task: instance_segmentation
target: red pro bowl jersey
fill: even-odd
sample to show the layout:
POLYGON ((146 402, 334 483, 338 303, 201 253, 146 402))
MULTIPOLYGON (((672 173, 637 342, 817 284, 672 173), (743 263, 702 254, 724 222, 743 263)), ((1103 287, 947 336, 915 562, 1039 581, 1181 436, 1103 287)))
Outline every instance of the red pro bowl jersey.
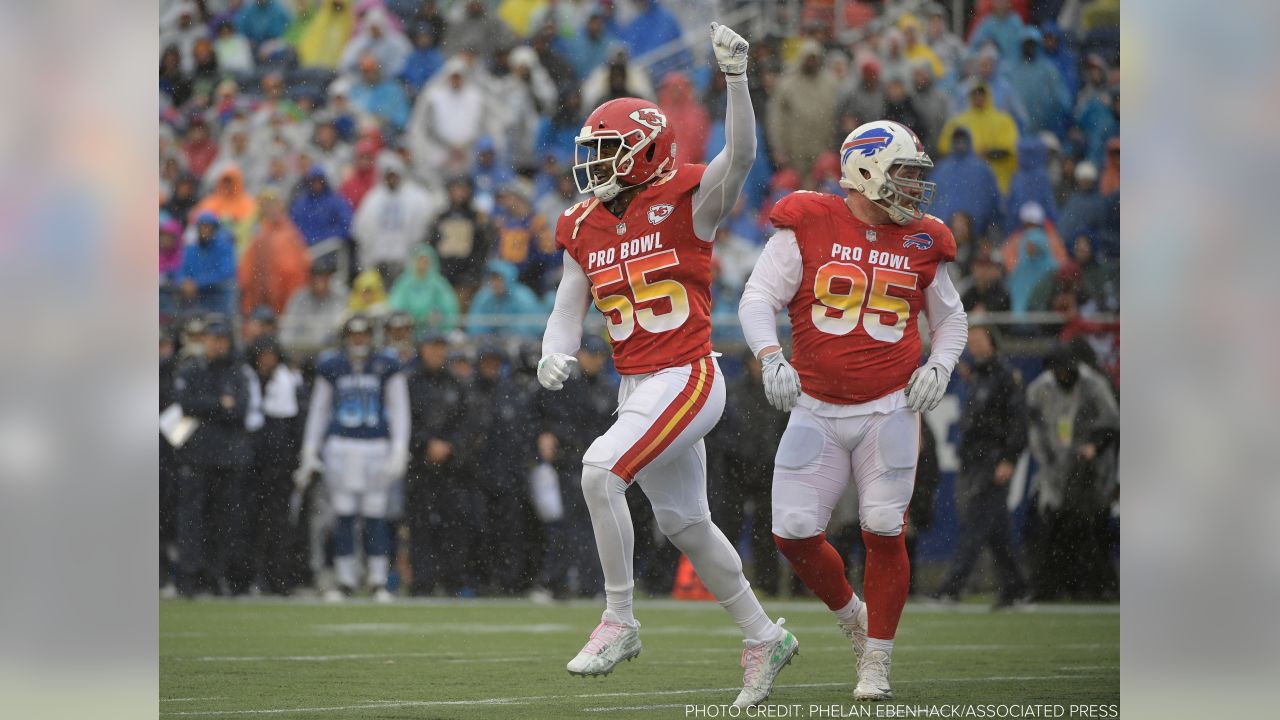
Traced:
POLYGON ((922 346, 916 319, 925 302, 924 290, 931 284, 940 262, 955 260, 955 241, 950 231, 938 218, 928 215, 903 227, 895 224, 869 225, 856 218, 839 196, 800 191, 781 199, 769 214, 774 227, 793 229, 804 265, 800 286, 788 307, 793 330, 792 363, 801 378, 803 392, 817 399, 834 404, 854 404, 872 401, 904 388, 918 365, 922 346))
POLYGON ((620 374, 641 374, 686 364, 711 353, 710 325, 712 243, 698 239, 694 234, 692 198, 705 169, 702 165, 686 164, 642 190, 619 219, 593 198, 567 209, 557 222, 556 241, 581 266, 591 280, 594 303, 606 319, 615 365, 620 374))

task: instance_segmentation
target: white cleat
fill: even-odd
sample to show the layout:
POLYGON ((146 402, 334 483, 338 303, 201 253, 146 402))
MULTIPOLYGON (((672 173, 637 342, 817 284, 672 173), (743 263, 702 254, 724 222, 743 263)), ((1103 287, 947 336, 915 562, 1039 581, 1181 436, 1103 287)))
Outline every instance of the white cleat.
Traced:
POLYGON ((389 604, 394 603, 395 597, 391 592, 384 587, 379 587, 373 590, 372 599, 375 603, 382 604, 389 604))
POLYGON ((855 656, 855 668, 859 664, 866 648, 868 623, 867 616, 867 606, 863 601, 853 621, 849 623, 837 622, 843 634, 850 640, 855 656))
POLYGON ((854 692, 854 700, 865 701, 880 701, 893 699, 889 681, 891 661, 889 654, 882 650, 872 650, 862 656, 858 669, 858 676, 859 680, 854 692))
POLYGON ((639 622, 632 626, 614 622, 604 618, 592 633, 588 642, 580 652, 565 667, 570 674, 581 676, 591 676, 608 675, 620 662, 638 657, 642 648, 638 633, 639 622))
MULTIPOLYGON (((744 669, 744 687, 734 702, 734 707, 749 707, 762 703, 769 697, 776 677, 798 652, 799 646, 797 639, 791 632, 783 629, 781 638, 774 641, 745 647, 740 664, 744 669)), ((777 623, 780 628, 786 620, 780 618, 777 623)))

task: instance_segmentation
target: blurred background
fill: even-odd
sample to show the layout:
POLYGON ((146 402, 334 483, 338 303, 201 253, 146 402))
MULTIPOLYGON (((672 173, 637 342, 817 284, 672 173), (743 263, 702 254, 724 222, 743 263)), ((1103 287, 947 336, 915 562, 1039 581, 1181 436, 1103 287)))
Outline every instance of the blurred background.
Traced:
MULTIPOLYGON (((572 178, 573 139, 590 110, 612 97, 637 96, 656 101, 676 129, 680 162, 705 163, 724 146, 725 86, 710 54, 709 21, 731 25, 752 43, 748 77, 758 130, 758 156, 736 210, 717 232, 712 337, 731 383, 729 410, 708 444, 715 519, 740 546, 756 586, 771 595, 796 592, 769 539, 768 500, 772 455, 786 418, 767 407, 736 319, 741 288, 770 233, 768 211, 780 197, 800 189, 842 194, 837 148, 849 130, 882 117, 913 127, 934 159, 937 198, 930 210, 952 227, 960 252, 950 269, 985 350, 967 353, 946 402, 930 416, 911 522, 915 592, 948 602, 977 591, 1000 607, 1029 600, 1118 600, 1120 249, 1119 2, 1106 0, 798 1, 164 0, 159 24, 159 210, 160 408, 172 405, 174 374, 208 353, 207 327, 229 328, 231 357, 246 368, 259 397, 279 392, 278 367, 289 369, 287 410, 255 408, 220 442, 234 457, 202 458, 200 437, 185 449, 160 440, 160 584, 165 595, 309 594, 332 589, 331 511, 319 482, 297 497, 291 482, 317 354, 337 344, 341 323, 358 312, 375 320, 377 343, 398 352, 410 378, 415 444, 410 469, 394 507, 398 546, 389 589, 398 595, 592 597, 601 591, 589 523, 576 482, 582 450, 608 425, 618 382, 602 342, 584 347, 581 378, 554 397, 532 379, 560 271, 553 230, 561 213, 580 200, 572 178), (990 480, 1002 459, 1017 463, 1012 479, 990 480), (550 468, 554 484, 532 485, 530 472, 550 468), (450 452, 425 460, 434 441, 446 442, 450 452), (443 385, 459 396, 443 404, 443 385)), ((678 555, 656 530, 642 494, 633 493, 642 589, 658 596, 680 591, 678 555)), ((845 533, 835 533, 855 568, 861 568, 855 506, 837 513, 845 533)), ((586 334, 600 336, 603 319, 593 312, 586 334)))

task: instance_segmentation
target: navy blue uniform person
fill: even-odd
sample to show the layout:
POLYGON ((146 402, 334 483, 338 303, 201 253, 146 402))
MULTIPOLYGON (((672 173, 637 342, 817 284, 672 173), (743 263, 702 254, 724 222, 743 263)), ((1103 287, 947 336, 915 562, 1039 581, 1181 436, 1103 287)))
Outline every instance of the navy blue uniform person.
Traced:
POLYGON ((322 473, 337 519, 334 531, 334 562, 338 588, 327 596, 334 601, 353 594, 360 582, 355 547, 357 517, 363 520, 364 552, 368 564, 365 581, 375 600, 390 601, 392 597, 386 588, 390 560, 393 553, 393 536, 387 518, 390 491, 404 477, 409 459, 410 411, 406 378, 395 352, 374 347, 372 322, 364 315, 353 315, 342 326, 341 347, 321 354, 317 360, 315 382, 304 434, 300 466, 295 479, 304 487, 315 473, 322 473))

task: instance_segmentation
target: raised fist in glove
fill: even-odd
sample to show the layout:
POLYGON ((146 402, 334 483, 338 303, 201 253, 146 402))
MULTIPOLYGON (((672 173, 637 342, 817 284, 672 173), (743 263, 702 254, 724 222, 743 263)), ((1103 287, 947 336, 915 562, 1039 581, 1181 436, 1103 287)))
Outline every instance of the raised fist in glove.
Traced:
POLYGON ((305 490, 316 473, 323 472, 324 467, 315 448, 307 448, 302 451, 299 468, 294 472, 293 479, 296 487, 300 490, 305 490))
POLYGON ((716 59, 722 71, 727 74, 740 74, 745 72, 748 61, 749 43, 729 27, 711 22, 711 38, 716 59))
POLYGON ((931 411, 936 408, 943 396, 949 383, 951 373, 936 364, 926 363, 913 373, 906 388, 907 408, 914 412, 931 411))
POLYGON ((801 389, 800 379, 797 372, 779 349, 762 358, 763 370, 763 383, 767 399, 774 408, 786 412, 791 410, 797 403, 801 389))
POLYGON ((564 381, 569 378, 573 365, 577 363, 577 359, 572 356, 562 353, 552 353, 543 357, 538 364, 537 375, 539 382, 544 388, 555 391, 562 389, 564 381))

